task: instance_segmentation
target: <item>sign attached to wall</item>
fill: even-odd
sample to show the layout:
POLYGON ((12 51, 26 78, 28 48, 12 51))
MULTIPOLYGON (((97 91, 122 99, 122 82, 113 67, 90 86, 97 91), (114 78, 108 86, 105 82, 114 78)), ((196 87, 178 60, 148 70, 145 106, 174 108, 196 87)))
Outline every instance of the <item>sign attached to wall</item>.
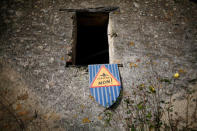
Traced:
POLYGON ((121 88, 119 72, 117 64, 105 64, 101 65, 90 65, 88 66, 89 70, 89 82, 91 94, 97 102, 105 107, 110 107, 117 99, 120 93, 121 88))

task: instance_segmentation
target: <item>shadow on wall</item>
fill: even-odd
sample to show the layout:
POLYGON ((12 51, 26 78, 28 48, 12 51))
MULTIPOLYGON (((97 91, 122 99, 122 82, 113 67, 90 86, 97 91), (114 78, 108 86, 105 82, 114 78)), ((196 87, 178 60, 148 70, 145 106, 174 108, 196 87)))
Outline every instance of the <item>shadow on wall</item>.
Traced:
POLYGON ((196 4, 197 4, 197 0, 188 0, 190 1, 196 4))
POLYGON ((5 6, 6 8, 9 4, 9 2, 10 1, 2 0, 0 2, 0 39, 2 35, 7 29, 8 28, 8 24, 6 24, 6 18, 8 15, 7 7, 6 9, 5 6))
MULTIPOLYGON (((116 110, 117 107, 121 104, 123 97, 123 90, 122 79, 120 75, 121 87, 121 88, 119 96, 114 104, 107 109, 114 111, 115 110, 116 110)), ((120 73, 119 72, 119 74, 120 74, 120 73)))
POLYGON ((11 31, 13 26, 13 25, 17 19, 21 17, 20 14, 18 17, 17 15, 17 11, 21 11, 26 12, 26 10, 30 10, 33 9, 34 6, 33 6, 35 2, 34 0, 27 0, 29 1, 23 0, 0 0, 0 39, 4 33, 10 29, 11 31))
POLYGON ((4 62, 3 63, 0 59, 0 130, 3 131, 24 131, 29 129, 33 129, 37 131, 46 130, 50 130, 47 121, 44 116, 40 109, 36 96, 33 96, 29 90, 28 91, 27 85, 23 82, 21 77, 19 73, 12 69, 9 65, 4 62))

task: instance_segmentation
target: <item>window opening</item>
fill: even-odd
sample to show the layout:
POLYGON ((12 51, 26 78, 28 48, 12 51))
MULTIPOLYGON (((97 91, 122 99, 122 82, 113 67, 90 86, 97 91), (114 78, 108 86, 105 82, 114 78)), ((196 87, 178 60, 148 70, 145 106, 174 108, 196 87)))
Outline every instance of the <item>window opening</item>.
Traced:
POLYGON ((89 12, 78 12, 76 13, 77 27, 77 40, 75 50, 75 65, 79 65, 98 64, 104 64, 109 63, 109 50, 108 41, 107 30, 109 15, 109 13, 104 12, 93 12, 95 13, 89 12))

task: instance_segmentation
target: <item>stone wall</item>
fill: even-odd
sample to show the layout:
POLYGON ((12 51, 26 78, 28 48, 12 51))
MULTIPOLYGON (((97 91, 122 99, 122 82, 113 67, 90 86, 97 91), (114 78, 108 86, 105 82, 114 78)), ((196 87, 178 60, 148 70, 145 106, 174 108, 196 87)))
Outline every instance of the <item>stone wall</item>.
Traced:
POLYGON ((52 1, 42 0, 33 1, 17 0, 1 0, 0 5, 1 16, 0 19, 0 77, 1 105, 0 115, 3 119, 0 123, 0 127, 6 130, 10 130, 15 128, 29 130, 91 130, 124 130, 144 128, 145 130, 161 127, 167 130, 197 128, 197 120, 196 111, 197 107, 195 94, 197 77, 197 27, 196 23, 197 5, 191 1, 185 0, 134 0, 119 0, 115 1, 111 0, 85 0, 81 1, 73 0, 69 1, 63 0, 52 1), (123 67, 119 67, 123 88, 121 96, 117 103, 111 109, 106 109, 96 103, 90 94, 88 82, 88 72, 87 67, 66 67, 66 61, 70 59, 72 51, 73 35, 74 26, 73 19, 75 12, 58 11, 61 9, 74 9, 95 8, 97 7, 119 7, 119 9, 110 13, 110 26, 109 38, 111 54, 110 62, 113 63, 123 64, 123 67), (173 78, 174 73, 178 72, 180 76, 179 78, 173 78), (112 35, 115 32, 116 36, 112 35), (163 123, 160 123, 160 118, 163 123))

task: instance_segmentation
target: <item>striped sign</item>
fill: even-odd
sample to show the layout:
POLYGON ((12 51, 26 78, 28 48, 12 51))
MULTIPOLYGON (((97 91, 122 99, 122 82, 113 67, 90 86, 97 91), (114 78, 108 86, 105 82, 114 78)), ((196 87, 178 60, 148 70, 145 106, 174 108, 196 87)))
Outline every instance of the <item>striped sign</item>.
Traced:
POLYGON ((90 65, 88 66, 89 70, 89 82, 91 94, 97 102, 105 107, 110 107, 117 99, 120 93, 121 87, 118 67, 117 64, 102 64, 98 65, 90 65))

